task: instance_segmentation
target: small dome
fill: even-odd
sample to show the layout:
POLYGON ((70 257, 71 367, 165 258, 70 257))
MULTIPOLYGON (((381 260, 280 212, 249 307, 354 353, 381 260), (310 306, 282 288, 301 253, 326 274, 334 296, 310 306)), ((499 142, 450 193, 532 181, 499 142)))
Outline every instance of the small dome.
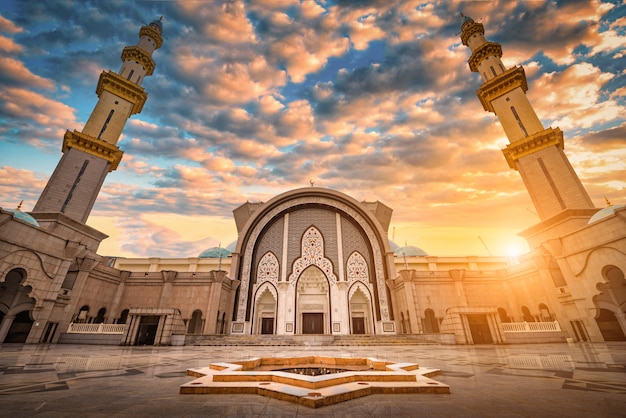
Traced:
POLYGON ((613 215, 616 210, 626 207, 626 204, 621 204, 617 205, 610 205, 602 209, 597 212, 589 219, 588 224, 590 224, 610 216, 613 215))
POLYGON ((428 255, 425 251, 418 247, 414 246, 403 246, 394 251, 395 255, 400 257, 405 256, 426 256, 428 255))
POLYGON ((159 31, 162 32, 163 28, 162 22, 161 19, 151 21, 149 25, 158 27, 159 31))
POLYGON ((231 251, 227 249, 219 247, 212 247, 210 248, 205 250, 197 257, 200 258, 225 258, 231 255, 231 251))
POLYGON ((2 209, 4 210, 12 213, 14 219, 18 219, 22 221, 30 224, 34 226, 39 227, 40 226, 38 222, 29 214, 21 211, 22 210, 16 209, 2 209))
POLYGON ((391 251, 394 252, 399 248, 400 248, 398 244, 397 244, 391 240, 388 240, 391 251))
POLYGON ((462 25, 460 26, 464 26, 466 23, 470 22, 474 22, 474 21, 471 17, 464 15, 463 14, 462 25))

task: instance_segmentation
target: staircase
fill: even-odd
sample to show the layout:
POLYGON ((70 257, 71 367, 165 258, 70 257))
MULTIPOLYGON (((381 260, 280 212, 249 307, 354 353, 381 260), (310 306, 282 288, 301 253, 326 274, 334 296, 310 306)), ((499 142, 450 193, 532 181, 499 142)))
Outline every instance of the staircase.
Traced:
POLYGON ((433 335, 423 334, 419 335, 405 334, 399 334, 395 335, 296 335, 292 336, 278 335, 187 335, 185 341, 185 345, 204 346, 375 346, 410 345, 441 344, 440 340, 433 335))

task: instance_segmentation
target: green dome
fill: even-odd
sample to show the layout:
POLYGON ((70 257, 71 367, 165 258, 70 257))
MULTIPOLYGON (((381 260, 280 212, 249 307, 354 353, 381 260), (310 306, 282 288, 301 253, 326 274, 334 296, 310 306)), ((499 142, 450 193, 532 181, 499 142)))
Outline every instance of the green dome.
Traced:
POLYGON ((210 248, 205 250, 197 257, 200 258, 225 258, 231 255, 231 251, 227 249, 219 247, 212 247, 210 248))
POLYGON ((14 219, 17 219, 30 224, 34 226, 38 227, 40 226, 38 222, 29 214, 21 211, 22 210, 16 209, 2 209, 4 210, 12 213, 14 219))

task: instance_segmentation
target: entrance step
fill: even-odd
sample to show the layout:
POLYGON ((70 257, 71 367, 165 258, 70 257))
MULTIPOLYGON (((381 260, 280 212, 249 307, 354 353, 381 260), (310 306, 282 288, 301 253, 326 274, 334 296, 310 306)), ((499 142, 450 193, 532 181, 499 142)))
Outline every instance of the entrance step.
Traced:
POLYGON ((185 341, 185 345, 208 346, 370 346, 434 344, 439 344, 442 342, 433 335, 423 334, 419 335, 403 334, 396 335, 296 335, 292 336, 278 335, 187 335, 185 341))

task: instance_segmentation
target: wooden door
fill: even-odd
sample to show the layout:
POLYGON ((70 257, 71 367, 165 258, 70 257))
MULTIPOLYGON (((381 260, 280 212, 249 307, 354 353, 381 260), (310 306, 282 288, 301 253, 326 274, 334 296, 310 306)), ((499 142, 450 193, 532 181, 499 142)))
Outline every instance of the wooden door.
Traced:
POLYGON ((303 313, 302 316, 303 323, 302 324, 302 334, 324 334, 324 325, 323 321, 324 315, 323 313, 303 313))

